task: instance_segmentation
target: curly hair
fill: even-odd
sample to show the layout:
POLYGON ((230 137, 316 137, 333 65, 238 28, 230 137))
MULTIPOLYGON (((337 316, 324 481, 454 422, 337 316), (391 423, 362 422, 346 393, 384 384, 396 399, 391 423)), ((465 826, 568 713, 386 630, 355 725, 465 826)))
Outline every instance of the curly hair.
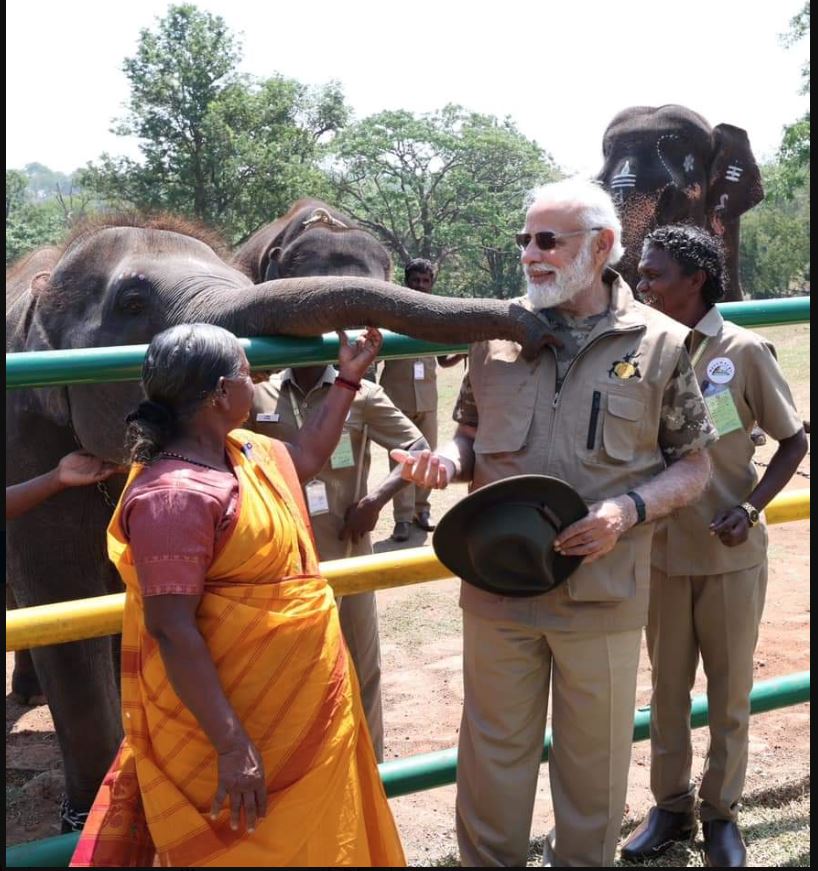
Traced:
POLYGON ((644 240, 643 247, 651 246, 665 251, 679 266, 684 275, 691 275, 699 269, 705 271, 706 278, 702 290, 703 299, 709 307, 724 297, 728 280, 723 246, 719 238, 698 227, 690 225, 667 225, 659 227, 647 234, 644 240))

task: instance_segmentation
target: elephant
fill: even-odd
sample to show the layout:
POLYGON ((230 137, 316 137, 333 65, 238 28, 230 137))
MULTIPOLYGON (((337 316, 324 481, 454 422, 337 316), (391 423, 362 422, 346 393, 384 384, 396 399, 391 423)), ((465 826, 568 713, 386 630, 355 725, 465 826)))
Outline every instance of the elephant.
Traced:
POLYGON ((761 176, 745 130, 728 124, 720 124, 712 128, 700 114, 680 105, 668 104, 659 107, 637 106, 624 109, 611 120, 603 136, 603 167, 597 178, 614 198, 622 221, 625 252, 617 267, 630 286, 636 288, 638 264, 645 235, 656 226, 674 223, 688 223, 705 228, 723 239, 729 280, 725 300, 741 300, 743 296, 739 275, 738 257, 740 216, 764 198, 761 176))
MULTIPOLYGON (((426 340, 460 344, 495 337, 518 341, 530 358, 552 341, 542 321, 521 306, 504 300, 458 300, 433 297, 369 277, 286 278, 257 284, 217 254, 212 237, 192 225, 171 216, 106 215, 79 225, 57 252, 40 252, 7 272, 7 352, 144 344, 167 326, 188 322, 213 322, 241 336, 280 334, 306 337, 345 327, 376 325, 426 340)), ((20 608, 122 591, 121 582, 107 557, 104 532, 125 479, 119 476, 100 488, 72 487, 7 524, 7 579, 20 608)), ((121 740, 118 680, 119 635, 32 649, 33 664, 49 704, 64 762, 67 808, 63 828, 75 827, 77 815, 87 811, 121 740)), ((143 397, 139 383, 90 384, 7 390, 7 485, 40 475, 78 445, 112 462, 125 462, 125 416, 143 397)))
POLYGON ((392 262, 387 250, 373 235, 357 226, 351 218, 320 200, 305 198, 295 202, 286 214, 260 229, 236 251, 232 259, 233 265, 250 277, 255 284, 278 278, 318 275, 332 275, 367 276, 389 280, 392 272, 392 262))

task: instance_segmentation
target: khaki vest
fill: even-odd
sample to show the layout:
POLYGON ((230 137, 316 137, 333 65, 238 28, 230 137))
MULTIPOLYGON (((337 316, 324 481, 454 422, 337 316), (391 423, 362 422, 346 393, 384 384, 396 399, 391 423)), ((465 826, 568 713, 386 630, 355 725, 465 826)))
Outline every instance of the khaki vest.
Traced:
MULTIPOLYGON (((475 464, 472 488, 514 475, 535 473, 555 476, 569 482, 588 503, 621 495, 656 476, 665 466, 658 439, 663 394, 676 369, 687 332, 686 327, 635 301, 627 285, 617 275, 612 286, 611 309, 597 324, 567 372, 558 393, 556 389, 556 356, 550 347, 532 363, 522 359, 517 343, 498 340, 472 345, 469 365, 470 381, 480 417, 474 444, 475 464)), ((626 532, 609 554, 578 569, 565 585, 545 595, 522 600, 498 596, 462 584, 461 600, 463 607, 500 619, 507 618, 552 628, 624 630, 644 625, 647 615, 652 524, 641 524, 626 532)))

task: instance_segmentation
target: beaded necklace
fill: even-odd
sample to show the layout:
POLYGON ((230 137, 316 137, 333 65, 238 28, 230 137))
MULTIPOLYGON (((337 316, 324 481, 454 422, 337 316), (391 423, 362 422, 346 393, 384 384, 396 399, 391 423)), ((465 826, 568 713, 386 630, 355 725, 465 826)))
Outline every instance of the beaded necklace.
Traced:
POLYGON ((180 460, 192 464, 217 471, 223 472, 225 470, 214 466, 171 451, 162 451, 159 456, 180 460))

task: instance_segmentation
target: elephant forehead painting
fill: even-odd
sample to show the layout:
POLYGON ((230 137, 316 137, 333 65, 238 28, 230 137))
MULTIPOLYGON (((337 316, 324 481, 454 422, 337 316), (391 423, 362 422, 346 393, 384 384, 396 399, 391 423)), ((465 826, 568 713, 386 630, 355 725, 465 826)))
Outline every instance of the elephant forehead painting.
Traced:
POLYGON ((698 113, 679 105, 668 104, 660 107, 630 107, 617 114, 608 125, 603 138, 603 167, 598 177, 615 201, 622 221, 624 254, 617 267, 632 289, 636 286, 638 264, 645 235, 657 226, 675 223, 691 223, 722 237, 727 264, 728 284, 726 299, 739 300, 742 296, 738 267, 739 223, 741 215, 764 198, 761 176, 745 131, 727 123, 713 127, 698 113))

